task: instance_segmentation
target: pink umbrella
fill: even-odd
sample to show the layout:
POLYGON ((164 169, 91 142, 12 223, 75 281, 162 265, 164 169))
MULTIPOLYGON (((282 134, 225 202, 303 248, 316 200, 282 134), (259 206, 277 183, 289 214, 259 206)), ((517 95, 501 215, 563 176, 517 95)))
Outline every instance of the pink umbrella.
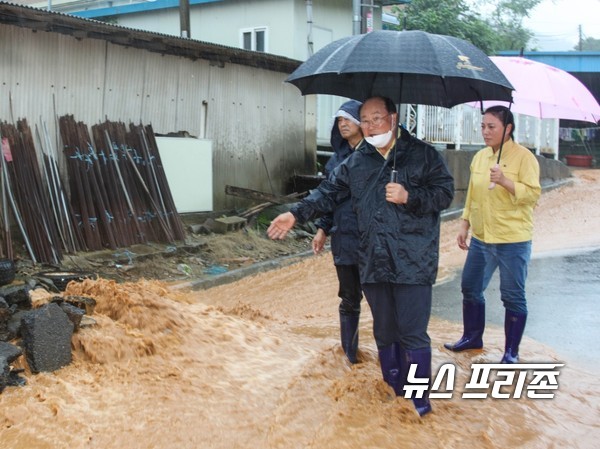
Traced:
MULTIPOLYGON (((515 89, 511 108, 512 112, 533 116, 539 118, 552 118, 578 120, 596 123, 600 122, 600 106, 589 90, 576 78, 567 72, 546 64, 521 57, 501 57, 494 56, 489 57, 503 73, 515 89)), ((509 104, 496 101, 483 101, 483 108, 498 104, 509 104)), ((479 107, 479 102, 469 104, 479 107)))

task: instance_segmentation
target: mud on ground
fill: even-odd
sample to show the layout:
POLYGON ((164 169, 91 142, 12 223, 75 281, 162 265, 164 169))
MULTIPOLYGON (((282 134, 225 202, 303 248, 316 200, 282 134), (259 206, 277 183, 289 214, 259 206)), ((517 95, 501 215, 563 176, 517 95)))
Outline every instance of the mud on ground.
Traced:
POLYGON ((292 237, 282 241, 273 241, 267 238, 265 231, 250 225, 244 228, 222 234, 212 233, 204 235, 188 232, 185 241, 172 244, 163 244, 153 243, 136 245, 126 248, 64 255, 61 266, 35 265, 23 254, 16 259, 17 267, 17 277, 26 277, 47 271, 81 271, 119 282, 127 282, 148 279, 170 282, 209 277, 257 263, 285 256, 303 253, 311 249, 311 235, 301 230, 296 231, 292 237))

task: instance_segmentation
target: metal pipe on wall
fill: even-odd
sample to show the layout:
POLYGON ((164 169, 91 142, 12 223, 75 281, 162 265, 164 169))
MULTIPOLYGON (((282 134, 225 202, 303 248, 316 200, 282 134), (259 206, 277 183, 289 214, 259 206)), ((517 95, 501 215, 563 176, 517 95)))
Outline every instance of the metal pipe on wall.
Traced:
POLYGON ((308 57, 312 56, 314 52, 313 32, 312 28, 313 24, 312 0, 305 0, 306 7, 307 19, 307 26, 308 30, 307 35, 307 41, 308 57))

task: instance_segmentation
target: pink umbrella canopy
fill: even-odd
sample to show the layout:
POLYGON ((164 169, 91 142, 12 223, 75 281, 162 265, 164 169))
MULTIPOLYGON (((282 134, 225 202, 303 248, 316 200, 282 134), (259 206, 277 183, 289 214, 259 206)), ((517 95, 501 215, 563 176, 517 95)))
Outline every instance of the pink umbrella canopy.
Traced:
MULTIPOLYGON (((600 122, 600 106, 592 94, 577 78, 565 71, 546 64, 521 57, 504 57, 492 56, 490 58, 506 77, 514 87, 512 112, 533 116, 539 118, 552 118, 577 120, 595 123, 600 122)), ((496 101, 483 101, 483 109, 496 104, 509 104, 496 101)), ((479 107, 479 103, 471 103, 471 105, 479 107)))

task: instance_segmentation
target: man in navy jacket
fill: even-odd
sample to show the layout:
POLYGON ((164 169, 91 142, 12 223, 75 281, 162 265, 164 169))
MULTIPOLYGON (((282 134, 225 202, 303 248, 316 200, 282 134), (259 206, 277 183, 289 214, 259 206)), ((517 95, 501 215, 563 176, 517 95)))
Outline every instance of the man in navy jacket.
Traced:
MULTIPOLYGON (((319 214, 332 212, 339 203, 350 197, 358 220, 360 240, 359 249, 359 267, 362 288, 373 315, 373 326, 383 377, 399 396, 403 396, 409 368, 415 366, 413 374, 415 378, 431 378, 431 343, 427 331, 431 311, 432 287, 437 275, 439 251, 440 213, 451 204, 454 193, 454 182, 442 157, 434 147, 415 138, 402 128, 398 131, 398 116, 394 103, 386 97, 373 97, 365 101, 360 111, 361 126, 365 140, 356 151, 335 169, 330 177, 288 212, 280 215, 273 220, 267 232, 270 238, 282 239, 297 221, 305 222, 319 214)), ((421 417, 432 410, 427 390, 420 398, 413 396, 413 404, 421 417)))
MULTIPOLYGON (((340 299, 339 310, 341 345, 350 363, 358 363, 357 355, 359 335, 358 328, 361 308, 362 292, 358 264, 358 253, 359 239, 357 218, 349 199, 337 205, 333 214, 327 214, 316 221, 317 232, 312 241, 313 250, 315 254, 320 253, 324 247, 327 236, 331 235, 331 249, 339 284, 338 295, 340 299)), ((350 155, 363 139, 360 123, 359 108, 363 104, 355 100, 350 100, 342 104, 336 113, 331 132, 331 145, 334 152, 324 168, 324 175, 329 176, 332 171, 350 155)))

